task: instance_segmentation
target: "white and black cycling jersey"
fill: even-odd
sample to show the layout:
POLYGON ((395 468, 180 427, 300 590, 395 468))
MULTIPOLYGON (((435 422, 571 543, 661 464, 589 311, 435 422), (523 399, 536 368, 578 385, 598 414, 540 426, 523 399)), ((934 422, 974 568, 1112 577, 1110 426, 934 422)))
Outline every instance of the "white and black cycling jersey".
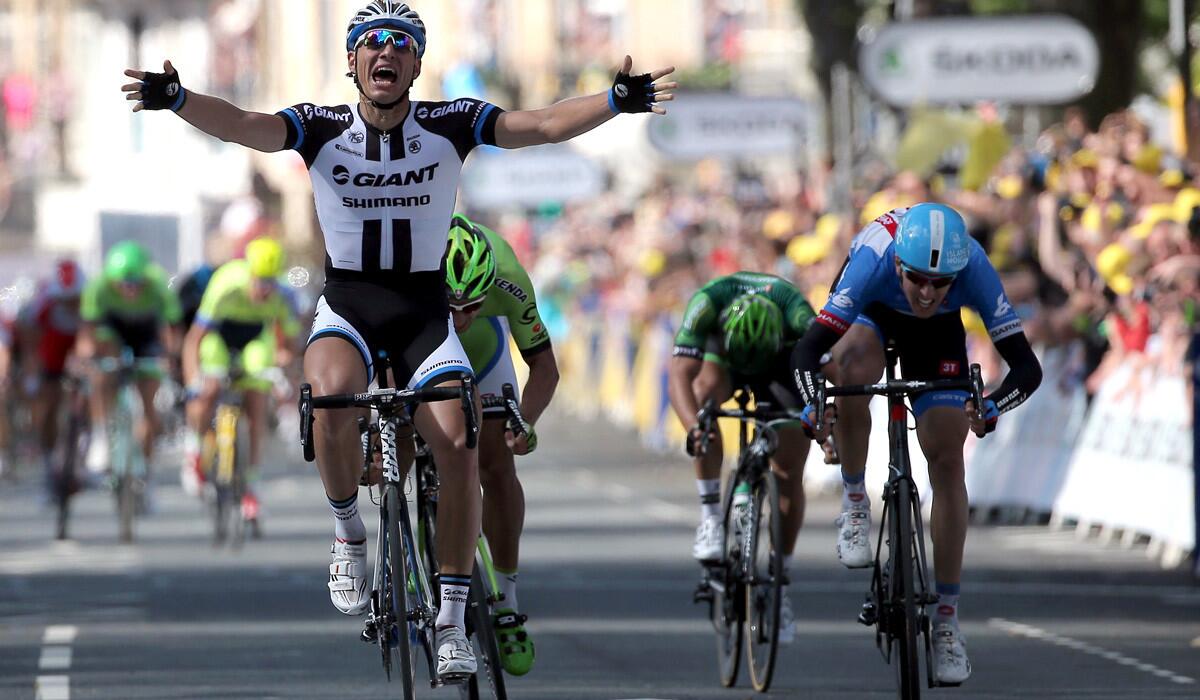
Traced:
POLYGON ((413 272, 439 271, 464 161, 472 149, 481 144, 495 145, 495 121, 504 110, 477 99, 464 98, 448 102, 413 101, 403 122, 385 133, 365 122, 355 104, 322 107, 305 102, 279 111, 287 126, 286 147, 300 152, 310 173, 318 218, 325 239, 327 277, 338 277, 340 271, 353 271, 385 283, 401 280, 413 272))

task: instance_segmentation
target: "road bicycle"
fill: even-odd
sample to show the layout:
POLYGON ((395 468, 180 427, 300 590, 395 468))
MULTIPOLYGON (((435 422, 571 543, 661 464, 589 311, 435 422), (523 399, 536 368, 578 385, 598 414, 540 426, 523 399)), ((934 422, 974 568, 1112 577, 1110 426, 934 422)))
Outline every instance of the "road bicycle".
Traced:
POLYGON ((142 447, 136 433, 144 409, 137 388, 137 380, 148 373, 160 371, 161 361, 157 358, 135 358, 131 349, 125 346, 118 357, 107 357, 94 360, 96 367, 103 373, 113 375, 115 382, 115 398, 108 411, 106 430, 109 442, 111 474, 111 484, 117 505, 119 538, 122 543, 131 543, 134 538, 134 518, 145 510, 145 494, 148 472, 142 447))
POLYGON ((694 602, 707 602, 710 607, 710 618, 716 634, 719 673, 722 686, 732 687, 737 679, 743 642, 752 686, 759 692, 766 692, 770 686, 776 662, 783 588, 787 582, 783 571, 782 526, 777 478, 770 468, 770 460, 778 447, 777 425, 798 420, 801 412, 777 409, 764 402, 749 410, 751 392, 742 388, 735 396, 738 409, 722 409, 711 399, 700 411, 696 419, 701 430, 701 453, 705 450, 720 417, 739 420, 739 454, 736 467, 727 481, 723 493, 723 518, 725 537, 721 561, 707 563, 694 596, 694 602), (748 494, 735 499, 735 494, 748 494))
POLYGON ((895 667, 899 697, 905 700, 915 700, 921 696, 921 656, 924 656, 926 685, 931 688, 941 685, 934 679, 930 622, 925 606, 937 603, 929 582, 919 495, 911 473, 907 435, 909 410, 904 399, 917 393, 935 390, 968 390, 976 407, 982 406, 983 386, 979 364, 970 365, 969 379, 905 380, 896 377, 895 367, 898 356, 894 343, 888 342, 885 348, 886 366, 885 381, 874 384, 826 387, 824 377, 817 377, 816 426, 822 426, 826 397, 884 395, 888 401, 889 477, 883 488, 883 509, 870 587, 858 619, 861 624, 875 627, 877 645, 884 659, 895 667))
POLYGON ((72 374, 67 374, 62 378, 63 394, 61 402, 66 405, 65 425, 55 449, 54 459, 56 466, 51 482, 51 489, 56 508, 56 539, 64 540, 69 538, 68 528, 70 513, 71 498, 83 488, 83 478, 80 474, 80 466, 83 462, 86 451, 90 422, 90 416, 88 411, 85 379, 72 374))
POLYGON ((213 490, 214 544, 219 545, 227 541, 235 550, 243 545, 247 534, 256 539, 262 536, 258 518, 248 518, 241 505, 246 493, 250 454, 250 425, 243 412, 244 386, 240 355, 232 352, 228 373, 222 381, 212 427, 204 437, 201 450, 202 462, 207 473, 212 475, 213 490))
MULTIPOLYGON (((467 700, 478 700, 483 697, 506 700, 507 694, 499 643, 494 626, 499 603, 504 600, 498 581, 486 537, 481 533, 477 541, 475 563, 471 582, 465 619, 467 636, 473 645, 478 663, 478 671, 459 687, 461 697, 467 700)), ((434 572, 438 570, 434 547, 438 485, 438 474, 432 453, 418 435, 414 474, 417 480, 418 510, 422 515, 418 522, 419 539, 424 549, 428 569, 434 572)), ((501 396, 484 396, 481 401, 483 409, 503 408, 504 414, 484 415, 484 421, 503 419, 516 437, 524 434, 524 422, 512 384, 503 384, 501 396)))
MULTIPOLYGON (((312 462, 315 457, 312 429, 315 409, 364 408, 374 411, 377 419, 382 466, 377 495, 372 494, 372 501, 378 505, 380 514, 370 608, 360 638, 378 645, 385 674, 391 679, 393 666, 398 665, 403 700, 414 700, 416 653, 422 650, 427 663, 431 687, 437 688, 448 683, 465 682, 467 678, 437 677, 435 635, 437 601, 431 575, 414 533, 405 489, 404 466, 399 463, 397 447, 400 437, 412 424, 412 413, 418 403, 459 399, 466 420, 467 448, 476 447, 478 430, 474 402, 475 389, 472 376, 464 376, 460 386, 402 389, 387 386, 387 357, 381 353, 378 363, 378 388, 361 393, 313 397, 311 385, 301 384, 300 411, 301 444, 305 460, 312 462)), ((364 433, 364 476, 370 484, 373 459, 370 431, 364 433)), ((425 522, 427 517, 417 488, 418 521, 425 522)))

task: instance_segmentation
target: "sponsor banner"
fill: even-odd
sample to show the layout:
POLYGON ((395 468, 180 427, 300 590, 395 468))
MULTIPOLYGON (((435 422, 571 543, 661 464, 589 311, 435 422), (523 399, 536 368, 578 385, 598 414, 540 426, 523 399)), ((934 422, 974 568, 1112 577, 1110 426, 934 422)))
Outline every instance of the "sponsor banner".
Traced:
POLYGON ((1054 506, 1055 516, 1145 534, 1165 544, 1189 551, 1194 547, 1194 479, 1190 448, 1192 437, 1184 379, 1178 376, 1155 376, 1150 368, 1139 370, 1123 365, 1106 379, 1094 401, 1054 506))
POLYGON ((470 208, 495 209, 516 206, 536 206, 547 203, 567 203, 591 199, 603 192, 605 185, 605 171, 601 165, 565 145, 553 144, 508 151, 497 149, 481 149, 467 162, 462 174, 462 186, 465 201, 470 208))
POLYGON ((1099 54, 1096 42, 1084 25, 1065 16, 1039 15, 1034 16, 940 18, 884 25, 870 41, 864 42, 859 55, 859 68, 867 84, 884 99, 895 106, 970 103, 981 99, 1021 104, 1064 104, 1092 91, 1099 69, 1099 54))
POLYGON ((809 118, 810 105, 805 101, 789 98, 762 98, 723 94, 680 95, 671 105, 666 116, 648 120, 648 134, 651 144, 667 159, 687 161, 706 158, 795 157, 802 148, 809 118))

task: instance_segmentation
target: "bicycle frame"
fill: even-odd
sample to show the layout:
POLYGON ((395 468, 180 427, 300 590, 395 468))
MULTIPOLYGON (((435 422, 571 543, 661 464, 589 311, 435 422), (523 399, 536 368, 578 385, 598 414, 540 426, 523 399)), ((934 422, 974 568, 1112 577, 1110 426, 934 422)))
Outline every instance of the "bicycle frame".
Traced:
POLYGON ((886 370, 885 381, 870 385, 826 387, 823 377, 817 380, 816 421, 819 430, 823 421, 826 397, 885 395, 888 403, 889 475, 883 490, 883 513, 876 548, 870 589, 858 619, 863 625, 876 626, 876 642, 886 662, 896 665, 902 698, 919 698, 917 680, 919 660, 916 656, 916 637, 923 637, 926 663, 926 685, 934 688, 929 621, 924 608, 937 600, 930 594, 922 517, 917 488, 912 476, 908 444, 908 408, 904 400, 911 394, 937 389, 965 389, 970 391, 977 412, 984 402, 980 365, 971 364, 969 379, 913 380, 897 379, 894 373, 899 354, 890 340, 885 346, 886 370), (885 542, 889 548, 886 564, 880 564, 885 542), (894 643, 904 658, 892 659, 894 643))

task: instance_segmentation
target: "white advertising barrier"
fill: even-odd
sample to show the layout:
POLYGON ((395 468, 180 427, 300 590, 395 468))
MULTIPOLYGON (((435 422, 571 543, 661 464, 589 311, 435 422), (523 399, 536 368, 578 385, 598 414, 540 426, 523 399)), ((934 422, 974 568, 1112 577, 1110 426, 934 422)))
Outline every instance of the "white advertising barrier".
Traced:
POLYGON ((1043 379, 1039 388, 1023 405, 999 418, 996 431, 980 441, 972 435, 969 440, 977 443, 966 465, 966 483, 971 505, 977 508, 1012 508, 1029 509, 1037 513, 1049 513, 1064 482, 1077 438, 1083 426, 1087 408, 1085 391, 1074 381, 1065 389, 1063 380, 1070 371, 1072 347, 1050 349, 1039 353, 1043 371, 1043 379))
POLYGON ((652 145, 668 159, 684 161, 708 158, 795 157, 803 146, 811 109, 808 103, 799 99, 748 97, 725 93, 717 94, 680 95, 671 103, 667 116, 648 121, 648 136, 652 145))
POLYGON ((566 145, 550 144, 536 147, 507 151, 491 148, 481 149, 469 160, 462 173, 462 184, 464 199, 469 206, 482 209, 508 208, 514 206, 536 206, 546 203, 568 203, 592 199, 605 190, 605 171, 602 166, 566 145))
POLYGON ((962 104, 984 99, 1020 104, 1061 104, 1090 93, 1100 68, 1098 46, 1086 26, 1066 16, 1040 15, 1032 16, 981 18, 941 18, 884 25, 860 50, 858 66, 867 84, 887 102, 901 107, 922 104, 962 104))
POLYGON ((1104 382, 1093 404, 1061 490, 1054 505, 1054 517, 1141 534, 1178 552, 1194 549, 1193 502, 1194 496, 1191 443, 1190 410, 1182 377, 1154 376, 1150 370, 1142 370, 1139 377, 1134 377, 1135 370, 1127 366, 1120 368, 1104 382))

